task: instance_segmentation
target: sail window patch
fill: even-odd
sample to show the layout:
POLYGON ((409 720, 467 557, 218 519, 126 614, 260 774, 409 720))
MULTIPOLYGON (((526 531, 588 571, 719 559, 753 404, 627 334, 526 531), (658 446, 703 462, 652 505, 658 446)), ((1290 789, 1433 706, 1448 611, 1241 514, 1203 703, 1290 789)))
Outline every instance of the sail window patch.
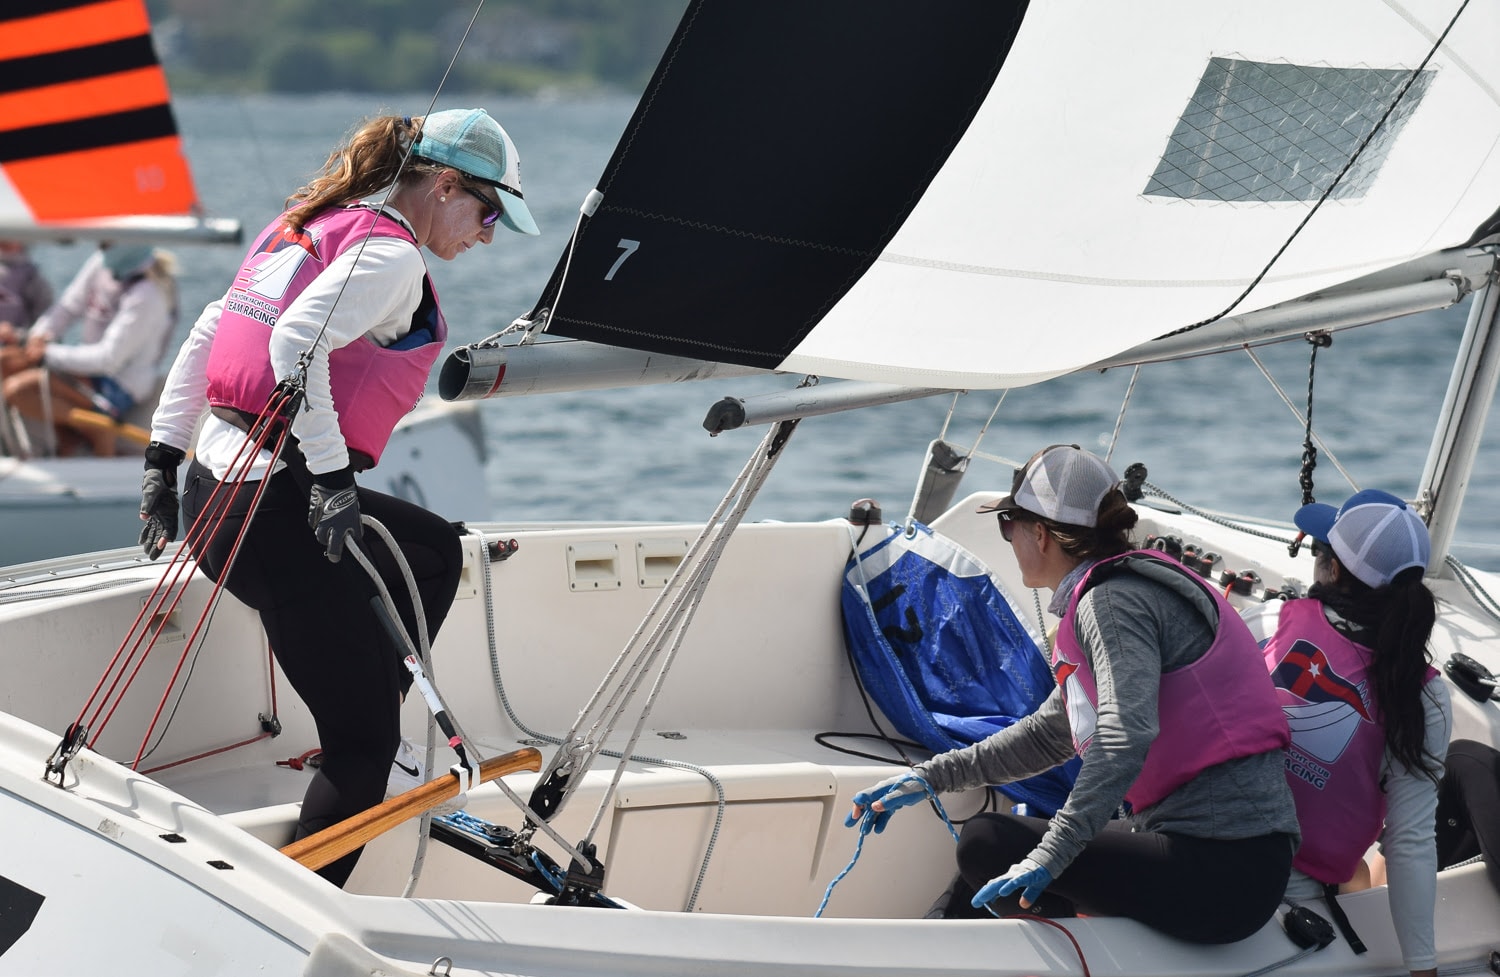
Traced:
MULTIPOLYGON (((1406 69, 1344 68, 1212 58, 1168 141, 1165 150, 1143 193, 1183 199, 1240 202, 1309 201, 1320 199, 1377 125, 1412 74, 1406 69)), ((1364 195, 1371 187, 1392 145, 1430 84, 1433 72, 1422 71, 1331 196, 1348 200, 1364 195)))

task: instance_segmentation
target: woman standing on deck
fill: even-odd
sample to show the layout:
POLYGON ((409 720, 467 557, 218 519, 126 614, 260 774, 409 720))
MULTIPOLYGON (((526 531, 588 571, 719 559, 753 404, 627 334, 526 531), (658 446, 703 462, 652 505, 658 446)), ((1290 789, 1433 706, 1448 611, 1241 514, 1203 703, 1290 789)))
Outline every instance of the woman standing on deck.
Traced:
MULTIPOLYGON (((399 661, 402 655, 370 609, 377 588, 357 561, 343 558, 348 540, 365 548, 395 600, 414 648, 417 622, 400 569, 382 542, 361 533, 361 512, 376 518, 392 533, 417 582, 426 629, 435 635, 454 598, 463 561, 457 531, 443 518, 402 500, 355 486, 355 473, 375 466, 395 425, 417 402, 448 332, 420 248, 446 261, 492 239, 497 222, 525 234, 538 232, 521 194, 517 152, 506 132, 482 109, 440 111, 422 119, 386 116, 368 121, 331 155, 322 174, 288 200, 290 209, 260 234, 225 297, 207 306, 177 357, 153 423, 143 486, 141 543, 154 559, 177 531, 176 473, 202 410, 210 406, 184 488, 183 509, 190 526, 232 492, 226 521, 208 538, 190 540, 198 564, 215 580, 225 573, 259 481, 269 480, 225 583, 230 591, 259 612, 278 662, 316 719, 323 759, 306 792, 297 831, 300 839, 380 802, 400 740, 399 707, 411 678, 399 661), (298 374, 305 356, 305 403, 291 424, 289 447, 276 459, 263 450, 243 472, 247 433, 279 382, 298 374)), ((357 851, 319 871, 341 886, 355 866, 357 851)))

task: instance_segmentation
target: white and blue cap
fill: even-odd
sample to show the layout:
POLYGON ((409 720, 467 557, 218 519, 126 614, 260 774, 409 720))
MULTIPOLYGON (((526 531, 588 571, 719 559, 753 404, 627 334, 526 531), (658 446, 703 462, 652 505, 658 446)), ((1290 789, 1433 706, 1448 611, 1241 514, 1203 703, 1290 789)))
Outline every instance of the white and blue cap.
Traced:
POLYGON ((503 128, 483 108, 443 110, 426 115, 413 150, 414 155, 428 161, 455 168, 473 180, 493 186, 500 192, 503 209, 499 220, 512 230, 529 235, 539 235, 539 230, 524 200, 521 189, 519 155, 513 142, 503 128))
POLYGON ((1426 524, 1402 499, 1389 493, 1371 489, 1354 494, 1338 508, 1320 503, 1305 504, 1294 516, 1295 525, 1308 535, 1330 546, 1340 562, 1359 580, 1373 588, 1386 586, 1403 571, 1412 567, 1426 568, 1430 559, 1430 537, 1426 524))

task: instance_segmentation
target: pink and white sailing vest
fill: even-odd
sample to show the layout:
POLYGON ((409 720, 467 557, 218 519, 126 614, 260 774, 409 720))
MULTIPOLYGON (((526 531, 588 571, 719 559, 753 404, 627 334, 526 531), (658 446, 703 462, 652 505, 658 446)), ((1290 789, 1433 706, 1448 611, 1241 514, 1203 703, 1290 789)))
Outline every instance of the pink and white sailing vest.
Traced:
MULTIPOLYGON (((1304 599, 1287 602, 1280 610, 1276 631, 1263 648, 1264 659, 1291 730, 1291 745, 1286 748, 1286 774, 1294 797, 1303 840, 1293 860, 1294 867, 1326 884, 1347 881, 1385 823, 1386 799, 1379 782, 1386 743, 1373 690, 1368 681, 1373 652, 1342 634, 1327 621, 1320 601, 1304 599)), ((1423 684, 1438 674, 1429 666, 1423 684)))
POLYGON ((1134 551, 1100 561, 1078 582, 1057 633, 1051 660, 1070 721, 1075 749, 1081 756, 1092 742, 1097 710, 1097 688, 1091 666, 1076 638, 1077 606, 1101 568, 1129 556, 1157 560, 1181 573, 1211 595, 1218 607, 1218 625, 1213 642, 1202 656, 1187 666, 1162 674, 1158 697, 1158 734, 1148 750, 1142 769, 1124 797, 1137 812, 1150 807, 1212 765, 1285 747, 1290 739, 1272 684, 1262 677, 1265 671, 1255 639, 1225 598, 1185 568, 1153 551, 1134 551))
MULTIPOLYGON (((207 365, 209 404, 218 407, 229 407, 255 415, 264 408, 278 379, 272 373, 269 354, 270 332, 283 312, 334 259, 367 236, 398 237, 415 243, 412 233, 394 219, 363 207, 335 207, 316 216, 297 234, 278 218, 264 231, 244 261, 225 299, 207 365)), ((406 349, 407 342, 384 348, 365 336, 329 354, 331 392, 342 435, 348 447, 366 454, 377 462, 397 422, 417 404, 448 332, 430 278, 423 281, 423 297, 412 319, 412 333, 424 342, 406 349)))

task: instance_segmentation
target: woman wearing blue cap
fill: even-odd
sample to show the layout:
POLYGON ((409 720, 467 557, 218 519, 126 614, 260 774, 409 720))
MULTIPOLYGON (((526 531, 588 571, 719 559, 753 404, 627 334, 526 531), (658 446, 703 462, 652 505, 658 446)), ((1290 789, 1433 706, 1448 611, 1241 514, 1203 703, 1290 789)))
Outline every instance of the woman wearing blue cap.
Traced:
POLYGON ((22 346, 12 348, 0 360, 6 373, 3 400, 33 422, 52 422, 58 455, 74 455, 86 451, 96 456, 114 456, 117 436, 113 426, 71 422, 68 415, 74 407, 119 421, 138 403, 148 401, 157 389, 157 370, 177 322, 176 265, 171 254, 143 244, 112 243, 92 253, 55 303, 35 321, 22 346), (79 321, 82 330, 79 343, 57 342, 79 321))
POLYGON ((1253 633, 1269 634, 1263 652, 1293 734, 1285 765, 1303 834, 1286 895, 1293 902, 1325 895, 1339 920, 1336 896, 1339 886, 1363 887, 1363 856, 1381 835, 1389 882, 1392 915, 1405 964, 1413 975, 1435 974, 1434 910, 1438 856, 1434 838, 1435 811, 1452 722, 1447 688, 1429 661, 1427 642, 1435 621, 1435 601, 1422 580, 1430 555, 1429 533, 1421 518, 1396 495, 1366 489, 1338 507, 1316 503, 1303 506, 1294 517, 1298 529, 1313 540, 1314 580, 1306 599, 1270 603, 1245 615, 1253 633))
MULTIPOLYGON (((257 237, 227 293, 204 310, 176 358, 152 426, 143 485, 141 543, 153 559, 177 534, 176 474, 199 416, 208 408, 183 493, 183 512, 192 526, 221 482, 233 493, 227 518, 208 538, 188 540, 199 566, 217 581, 246 527, 225 586, 259 613, 279 664, 317 722, 323 759, 303 799, 298 838, 368 809, 382 799, 400 741, 399 705, 410 682, 398 649, 370 610, 376 587, 356 560, 342 560, 347 542, 362 543, 394 598, 415 648, 418 620, 399 566, 382 543, 362 533, 361 512, 378 520, 392 533, 416 580, 428 633, 436 634, 454 598, 463 560, 457 532, 444 518, 402 500, 355 486, 355 473, 375 466, 397 422, 416 405, 448 333, 420 248, 446 261, 492 239, 497 224, 528 235, 538 233, 521 192, 518 155, 509 135, 482 109, 455 109, 419 118, 384 116, 368 121, 331 154, 321 174, 287 200, 289 208, 257 237), (291 423, 289 446, 278 458, 263 450, 247 464, 240 460, 251 426, 280 382, 303 374, 306 401, 291 423), (253 520, 245 526, 260 481, 266 486, 253 520)), ((319 872, 341 886, 357 861, 355 852, 319 872)))

